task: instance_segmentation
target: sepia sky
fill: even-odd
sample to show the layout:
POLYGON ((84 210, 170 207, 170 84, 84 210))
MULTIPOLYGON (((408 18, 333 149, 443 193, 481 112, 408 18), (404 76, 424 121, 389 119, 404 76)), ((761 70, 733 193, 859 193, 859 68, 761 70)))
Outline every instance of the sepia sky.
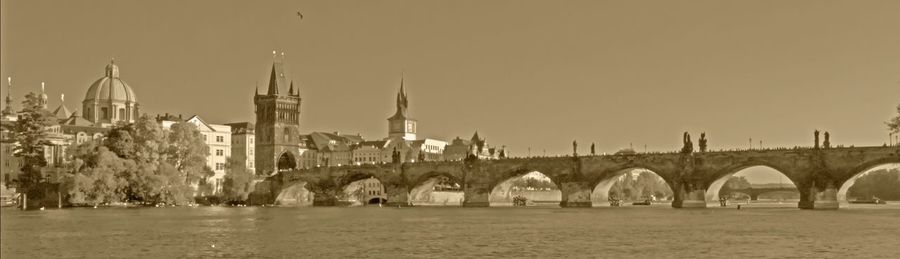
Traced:
POLYGON ((900 95, 900 1, 400 1, 36 1, 2 0, 0 75, 12 77, 17 104, 26 91, 38 91, 43 80, 55 108, 60 93, 65 93, 67 107, 78 109, 89 85, 104 74, 104 66, 114 57, 124 80, 133 87, 144 113, 196 114, 213 123, 253 121, 252 93, 257 82, 264 92, 274 50, 285 52, 288 76, 301 86, 303 131, 339 131, 376 139, 387 136, 386 118, 393 114, 394 100, 402 72, 408 89, 411 115, 419 120, 419 136, 450 140, 457 136, 469 138, 475 129, 493 145, 506 145, 514 155, 541 154, 569 154, 576 139, 583 154, 594 141, 600 152, 612 153, 633 143, 635 150, 668 151, 680 149, 682 132, 689 131, 695 139, 705 130, 712 148, 747 148, 752 137, 754 146, 812 145, 813 129, 829 130, 835 145, 881 145, 889 139, 883 122, 895 114, 900 95), (302 22, 296 15, 297 10, 305 14, 302 22))

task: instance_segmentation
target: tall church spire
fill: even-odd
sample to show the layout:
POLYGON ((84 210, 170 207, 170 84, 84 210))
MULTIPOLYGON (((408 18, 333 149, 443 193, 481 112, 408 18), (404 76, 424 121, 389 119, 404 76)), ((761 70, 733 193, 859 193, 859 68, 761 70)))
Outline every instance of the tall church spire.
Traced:
POLYGON ((11 115, 15 112, 13 112, 12 104, 11 91, 12 93, 11 77, 7 78, 8 83, 8 87, 6 92, 5 105, 4 109, 2 110, 2 114, 5 115, 11 115))
POLYGON ((397 95, 396 105, 397 109, 395 116, 407 117, 408 104, 408 100, 406 92, 404 86, 404 79, 402 74, 401 76, 400 89, 397 95))

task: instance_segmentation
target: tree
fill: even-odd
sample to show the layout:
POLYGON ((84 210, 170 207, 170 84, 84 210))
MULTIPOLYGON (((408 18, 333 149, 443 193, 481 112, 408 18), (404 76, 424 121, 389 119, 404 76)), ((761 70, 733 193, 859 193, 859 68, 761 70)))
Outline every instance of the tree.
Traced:
POLYGON ((112 202, 122 201, 125 197, 123 189, 128 185, 123 176, 127 171, 132 170, 135 165, 133 161, 121 158, 116 154, 105 147, 101 146, 96 149, 96 155, 91 159, 94 161, 83 161, 75 164, 80 166, 76 168, 74 174, 70 175, 64 183, 69 195, 69 201, 74 204, 90 204, 95 205, 112 202))
POLYGON ((898 113, 895 117, 890 120, 886 122, 889 131, 896 134, 896 133, 900 133, 900 105, 898 105, 897 108, 897 113, 898 113))
POLYGON ((166 160, 169 144, 160 125, 147 115, 143 115, 133 124, 119 125, 112 129, 105 140, 101 142, 97 141, 86 142, 69 149, 71 159, 70 165, 73 173, 65 187, 72 194, 74 203, 97 202, 101 203, 114 198, 121 200, 151 204, 163 203, 168 204, 186 204, 192 201, 194 191, 184 174, 166 160), (123 168, 106 165, 99 162, 114 161, 106 156, 110 154, 124 162, 127 166, 123 168), (113 189, 101 186, 112 186, 114 182, 121 184, 116 190, 117 198, 104 192, 113 189), (115 175, 118 182, 112 181, 109 175, 115 175))
POLYGON ((44 156, 44 147, 52 144, 49 137, 49 128, 58 124, 56 117, 49 111, 44 108, 40 96, 34 93, 28 93, 23 102, 23 109, 16 122, 15 129, 16 133, 15 138, 18 144, 15 148, 14 156, 22 158, 22 173, 19 177, 20 187, 30 193, 35 194, 39 193, 32 190, 42 181, 41 168, 48 164, 44 156))
POLYGON ((225 172, 225 177, 223 189, 224 189, 225 200, 231 202, 240 202, 246 200, 248 196, 253 190, 252 182, 253 180, 253 172, 246 167, 243 162, 237 159, 229 157, 226 163, 225 172))
POLYGON ((743 176, 731 176, 731 178, 729 178, 725 184, 725 187, 732 190, 741 189, 747 189, 752 187, 751 183, 743 176))
POLYGON ((206 159, 209 154, 209 149, 205 142, 205 136, 201 134, 194 124, 185 122, 180 122, 172 125, 167 137, 167 148, 165 154, 167 162, 172 165, 185 176, 186 183, 191 184, 210 176, 209 171, 203 170, 206 165, 206 159))

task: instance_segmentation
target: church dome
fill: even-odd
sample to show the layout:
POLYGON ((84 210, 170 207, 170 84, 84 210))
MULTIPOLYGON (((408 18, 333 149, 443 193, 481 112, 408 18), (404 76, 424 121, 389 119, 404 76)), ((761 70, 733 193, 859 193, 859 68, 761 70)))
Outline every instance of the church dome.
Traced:
POLYGON ((125 82, 119 78, 119 68, 113 62, 106 66, 105 76, 94 82, 87 91, 84 101, 113 101, 129 103, 137 103, 136 97, 131 87, 125 82))

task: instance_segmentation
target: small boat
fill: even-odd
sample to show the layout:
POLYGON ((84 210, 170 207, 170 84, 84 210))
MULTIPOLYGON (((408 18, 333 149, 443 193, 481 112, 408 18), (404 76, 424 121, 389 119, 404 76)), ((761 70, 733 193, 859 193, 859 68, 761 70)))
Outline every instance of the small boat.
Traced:
POLYGON ((632 205, 651 205, 651 200, 647 199, 643 201, 633 202, 632 205))
POLYGON ((873 199, 867 199, 863 200, 857 199, 858 200, 849 201, 849 203, 854 204, 886 204, 886 202, 885 201, 875 197, 871 198, 873 199))

